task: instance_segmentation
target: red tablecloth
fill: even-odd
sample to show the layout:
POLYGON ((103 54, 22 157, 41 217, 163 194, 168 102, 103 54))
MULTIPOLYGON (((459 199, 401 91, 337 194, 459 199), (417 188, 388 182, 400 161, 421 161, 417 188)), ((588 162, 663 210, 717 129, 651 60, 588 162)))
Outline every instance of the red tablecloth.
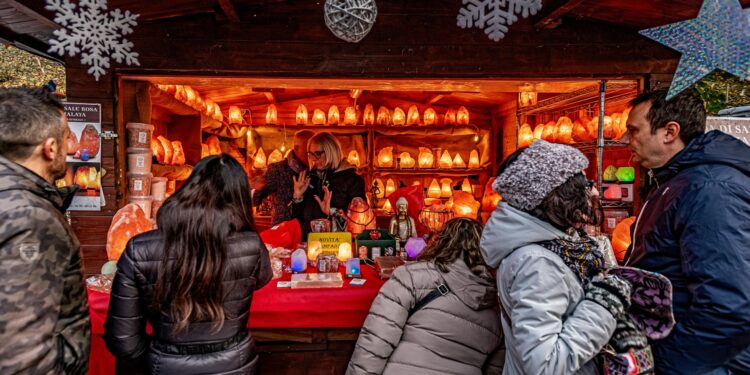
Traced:
MULTIPOLYGON (((287 274, 279 280, 273 280, 263 288, 254 293, 250 314, 249 327, 254 329, 273 328, 360 328, 363 324, 372 302, 383 283, 371 267, 362 265, 362 275, 367 280, 363 286, 349 286, 351 279, 345 280, 343 288, 307 289, 293 289, 277 288, 276 283, 281 280, 288 281, 292 276, 287 274)), ((92 345, 89 374, 114 374, 114 357, 107 351, 102 338, 109 301, 109 294, 94 291, 89 289, 88 294, 92 328, 92 345)))

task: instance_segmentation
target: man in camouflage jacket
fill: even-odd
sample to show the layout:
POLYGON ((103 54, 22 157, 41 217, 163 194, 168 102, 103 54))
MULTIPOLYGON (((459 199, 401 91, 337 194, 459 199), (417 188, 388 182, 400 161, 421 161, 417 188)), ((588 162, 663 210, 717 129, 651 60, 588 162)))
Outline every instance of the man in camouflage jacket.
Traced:
POLYGON ((66 140, 69 129, 60 103, 48 98, 49 94, 33 90, 15 89, 0 89, 0 281, 0 374, 86 374, 90 345, 90 321, 78 242, 63 215, 76 188, 57 189, 51 183, 65 171, 66 140))

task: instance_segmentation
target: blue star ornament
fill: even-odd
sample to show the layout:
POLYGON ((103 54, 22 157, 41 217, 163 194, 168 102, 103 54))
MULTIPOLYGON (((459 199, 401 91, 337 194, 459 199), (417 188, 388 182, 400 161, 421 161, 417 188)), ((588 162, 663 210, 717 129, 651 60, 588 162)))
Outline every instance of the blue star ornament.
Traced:
POLYGON ((750 79, 750 12, 743 10, 738 0, 704 0, 697 18, 658 27, 641 30, 640 34, 682 53, 673 81, 668 91, 667 100, 675 96, 716 69, 720 69, 744 79, 750 79))

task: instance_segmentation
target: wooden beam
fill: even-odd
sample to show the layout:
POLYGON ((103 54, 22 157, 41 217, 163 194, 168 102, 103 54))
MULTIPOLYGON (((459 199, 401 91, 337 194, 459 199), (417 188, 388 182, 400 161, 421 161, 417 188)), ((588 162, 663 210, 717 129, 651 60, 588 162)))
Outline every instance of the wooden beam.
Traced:
POLYGON ((551 2, 550 6, 543 7, 541 13, 536 18, 534 25, 536 28, 545 29, 552 29, 559 26, 561 17, 580 5, 585 0, 562 0, 555 2, 551 2))
POLYGON ((218 0, 218 3, 221 8, 223 12, 227 17, 231 23, 236 23, 241 22, 235 7, 231 0, 218 0))
POLYGON ((16 33, 4 26, 0 24, 0 42, 11 44, 30 53, 58 62, 64 65, 65 63, 64 58, 53 53, 48 53, 49 46, 45 43, 38 40, 30 36, 16 33))
POLYGON ((56 23, 29 7, 17 1, 13 0, 5 0, 4 2, 5 4, 14 8, 18 11, 24 14, 33 19, 46 28, 53 30, 60 28, 56 23))

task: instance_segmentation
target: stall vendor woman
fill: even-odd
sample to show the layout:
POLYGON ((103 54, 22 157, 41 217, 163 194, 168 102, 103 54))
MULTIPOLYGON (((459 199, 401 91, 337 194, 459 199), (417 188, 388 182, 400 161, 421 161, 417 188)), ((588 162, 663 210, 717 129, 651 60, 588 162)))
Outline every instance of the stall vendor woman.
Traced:
POLYGON ((293 217, 300 221, 304 237, 311 231, 310 222, 315 219, 328 218, 338 210, 346 211, 352 200, 357 196, 366 200, 364 179, 356 173, 356 168, 344 160, 341 145, 334 135, 327 132, 321 132, 312 137, 308 142, 307 151, 307 156, 310 168, 309 173, 303 172, 294 180, 293 217))

